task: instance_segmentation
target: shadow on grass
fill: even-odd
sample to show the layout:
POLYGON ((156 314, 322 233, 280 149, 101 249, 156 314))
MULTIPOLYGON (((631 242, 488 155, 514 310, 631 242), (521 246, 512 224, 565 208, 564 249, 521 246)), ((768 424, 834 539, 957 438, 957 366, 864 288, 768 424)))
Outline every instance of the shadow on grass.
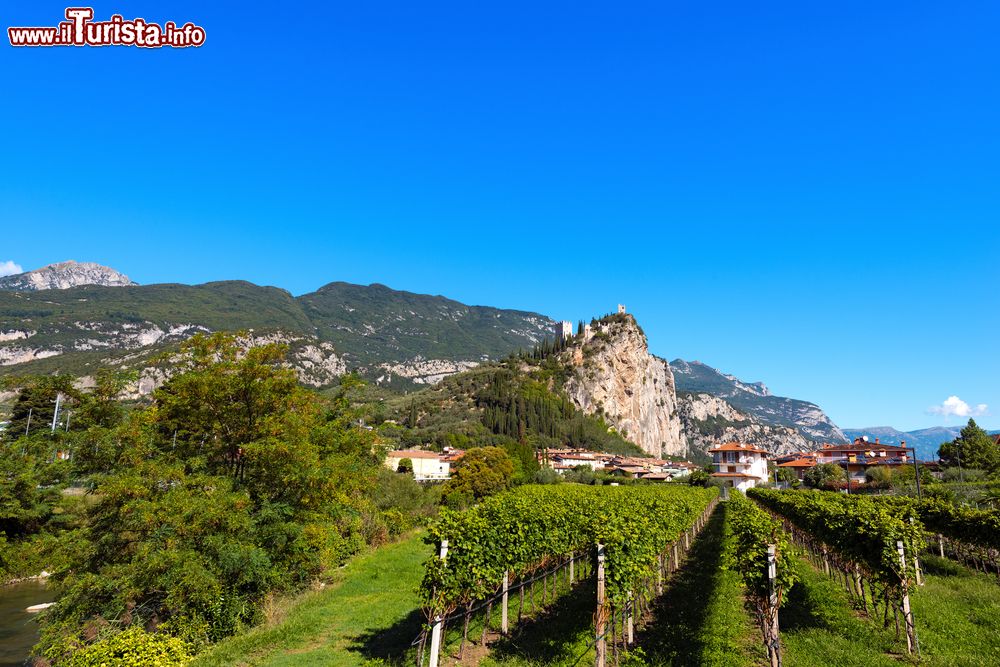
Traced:
POLYGON ((407 616, 388 627, 373 630, 353 638, 348 650, 358 653, 366 659, 378 659, 392 665, 410 664, 412 660, 411 642, 419 635, 424 619, 423 612, 419 609, 414 609, 407 616))
POLYGON ((711 597, 707 592, 715 589, 723 559, 724 507, 721 503, 693 544, 686 560, 667 584, 664 594, 654 603, 652 620, 644 627, 637 638, 637 643, 645 652, 649 664, 670 665, 699 665, 705 646, 703 639, 711 597))
POLYGON ((510 637, 500 638, 491 646, 491 656, 499 662, 509 659, 547 665, 571 665, 577 663, 586 664, 586 659, 581 657, 590 651, 589 643, 591 639, 593 614, 596 596, 595 581, 591 578, 576 585, 572 590, 558 598, 555 603, 535 617, 521 622, 510 637))
POLYGON ((822 620, 824 610, 818 607, 816 598, 810 594, 810 586, 802 577, 802 570, 809 566, 799 561, 795 566, 800 569, 800 580, 786 592, 779 611, 779 624, 782 632, 794 632, 799 630, 818 629, 826 628, 829 624, 822 620))

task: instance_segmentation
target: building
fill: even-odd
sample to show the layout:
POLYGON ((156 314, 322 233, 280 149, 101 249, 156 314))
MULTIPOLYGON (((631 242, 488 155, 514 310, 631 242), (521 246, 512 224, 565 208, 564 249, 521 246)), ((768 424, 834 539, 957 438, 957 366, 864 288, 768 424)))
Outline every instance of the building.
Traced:
POLYGON ((579 467, 587 467, 593 470, 600 470, 605 468, 605 462, 601 457, 600 453, 581 450, 567 450, 556 453, 550 453, 550 461, 554 469, 561 471, 570 470, 579 467))
POLYGON ((415 480, 419 482, 434 481, 443 481, 450 478, 451 465, 464 454, 464 450, 450 450, 443 453, 421 450, 397 450, 388 452, 384 463, 386 467, 393 471, 399 471, 400 462, 407 458, 412 464, 412 471, 415 480))
POLYGON ((732 442, 707 450, 713 456, 713 464, 716 470, 711 476, 723 480, 726 486, 733 487, 741 491, 745 491, 758 485, 767 483, 768 479, 767 459, 768 451, 750 445, 732 442))
POLYGON ((909 455, 910 448, 906 448, 904 440, 899 446, 880 444, 877 437, 873 442, 865 436, 855 439, 852 444, 838 445, 825 445, 815 452, 817 464, 833 463, 846 469, 851 483, 864 483, 866 479, 866 472, 873 467, 886 466, 894 468, 913 463, 912 459, 909 455))
POLYGON ((622 304, 618 304, 617 306, 617 310, 618 314, 625 314, 626 312, 626 306, 622 304))
POLYGON ((797 479, 801 481, 807 471, 816 465, 816 459, 814 454, 810 453, 804 453, 797 457, 788 458, 784 461, 780 460, 775 464, 779 468, 792 470, 795 474, 797 479))
POLYGON ((573 326, 571 322, 567 321, 562 321, 555 324, 555 333, 557 340, 565 340, 571 338, 574 334, 573 326))

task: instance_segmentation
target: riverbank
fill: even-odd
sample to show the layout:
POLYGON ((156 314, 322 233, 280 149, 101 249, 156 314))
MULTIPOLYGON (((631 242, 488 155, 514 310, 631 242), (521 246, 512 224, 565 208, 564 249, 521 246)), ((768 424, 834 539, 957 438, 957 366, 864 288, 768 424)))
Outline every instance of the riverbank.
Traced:
POLYGON ((416 589, 423 574, 423 563, 430 554, 430 549, 422 540, 424 532, 420 531, 399 542, 384 546, 354 559, 339 572, 336 580, 322 590, 305 593, 288 601, 279 609, 272 611, 272 620, 241 635, 224 640, 196 658, 191 667, 243 665, 265 666, 316 665, 320 664, 334 667, 354 667, 379 658, 393 658, 406 652, 412 639, 419 633, 422 621, 416 589))

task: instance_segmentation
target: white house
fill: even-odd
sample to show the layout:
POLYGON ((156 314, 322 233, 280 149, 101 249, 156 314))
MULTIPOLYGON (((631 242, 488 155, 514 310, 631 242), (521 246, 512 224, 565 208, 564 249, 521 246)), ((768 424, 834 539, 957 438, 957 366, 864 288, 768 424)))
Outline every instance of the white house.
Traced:
POLYGON ((450 464, 459 457, 452 453, 443 454, 435 452, 420 450, 396 450, 388 452, 384 463, 386 467, 393 471, 398 471, 400 462, 405 459, 409 459, 412 463, 414 479, 418 481, 443 481, 450 478, 450 464))
POLYGON ((753 446, 732 442, 707 450, 713 457, 713 462, 716 472, 711 476, 724 480, 726 485, 743 491, 768 481, 767 457, 768 451, 753 446))

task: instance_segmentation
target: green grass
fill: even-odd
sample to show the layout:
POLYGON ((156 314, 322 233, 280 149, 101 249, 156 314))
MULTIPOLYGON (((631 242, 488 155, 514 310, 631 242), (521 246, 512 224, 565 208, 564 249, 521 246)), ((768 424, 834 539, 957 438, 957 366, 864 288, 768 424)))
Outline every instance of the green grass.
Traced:
POLYGON ((722 502, 695 542, 686 562, 668 583, 668 588, 657 602, 652 622, 640 633, 638 643, 650 665, 703 665, 719 667, 741 667, 762 664, 766 659, 759 631, 744 605, 743 589, 739 573, 723 568, 725 551, 730 535, 725 517, 726 507, 722 502))
POLYGON ((420 533, 401 542, 383 547, 355 559, 342 569, 336 581, 323 590, 304 594, 295 599, 281 617, 273 622, 222 642, 197 658, 192 664, 200 667, 239 665, 323 665, 348 667, 379 659, 392 659, 403 654, 420 630, 422 620, 416 590, 423 573, 422 564, 429 554, 429 547, 423 543, 420 533))
POLYGON ((972 666, 1000 665, 1000 583, 995 576, 974 572, 951 561, 926 554, 922 563, 927 574, 924 586, 918 588, 911 601, 921 650, 929 665, 972 666))
POLYGON ((922 560, 926 574, 924 586, 915 589, 911 601, 921 652, 920 662, 905 655, 905 640, 895 640, 895 625, 883 630, 881 623, 864 617, 852 608, 849 596, 841 586, 817 571, 803 560, 799 564, 801 580, 790 592, 781 609, 780 620, 785 664, 789 667, 828 667, 835 665, 849 667, 872 667, 915 662, 919 664, 946 667, 983 667, 1000 664, 1000 587, 995 577, 973 572, 953 562, 926 554, 922 560))
POLYGON ((779 618, 784 664, 790 667, 804 667, 815 666, 872 667, 899 664, 899 660, 888 654, 905 650, 905 645, 895 641, 895 629, 885 630, 881 625, 860 616, 853 609, 847 592, 839 585, 801 559, 797 563, 800 579, 787 594, 780 609, 779 618))

